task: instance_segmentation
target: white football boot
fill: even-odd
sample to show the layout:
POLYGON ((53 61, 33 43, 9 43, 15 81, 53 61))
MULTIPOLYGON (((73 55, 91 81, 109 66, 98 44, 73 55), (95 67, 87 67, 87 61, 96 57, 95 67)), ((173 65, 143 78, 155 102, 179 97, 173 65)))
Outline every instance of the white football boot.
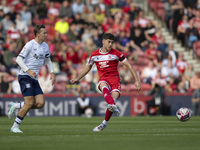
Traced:
POLYGON ((94 132, 99 132, 103 130, 106 126, 105 124, 101 123, 101 124, 93 129, 94 132))
POLYGON ((112 112, 116 115, 119 115, 120 113, 120 112, 116 105, 112 104, 108 104, 107 109, 108 107, 108 110, 112 112))
POLYGON ((10 131, 12 133, 24 133, 18 128, 11 128, 10 131))
POLYGON ((16 107, 15 109, 14 104, 16 103, 13 102, 9 103, 8 107, 10 108, 10 109, 8 113, 8 118, 11 120, 14 115, 14 114, 16 110, 16 107))

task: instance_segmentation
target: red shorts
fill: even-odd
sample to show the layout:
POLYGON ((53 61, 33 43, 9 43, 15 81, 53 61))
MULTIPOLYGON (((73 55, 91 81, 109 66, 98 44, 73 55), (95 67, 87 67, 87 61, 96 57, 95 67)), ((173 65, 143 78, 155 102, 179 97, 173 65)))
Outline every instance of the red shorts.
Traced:
POLYGON ((116 77, 104 77, 99 79, 98 86, 98 88, 101 92, 100 85, 103 81, 104 82, 108 85, 110 92, 111 93, 115 91, 119 92, 120 95, 121 90, 120 77, 118 76, 114 76, 116 77))

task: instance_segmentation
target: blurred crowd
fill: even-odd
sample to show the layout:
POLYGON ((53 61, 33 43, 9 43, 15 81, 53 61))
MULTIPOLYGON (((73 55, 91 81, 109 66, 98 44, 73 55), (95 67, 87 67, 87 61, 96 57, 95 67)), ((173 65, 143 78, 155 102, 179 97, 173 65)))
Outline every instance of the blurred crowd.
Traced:
MULTIPOLYGON (((108 32, 114 34, 116 38, 113 48, 120 50, 124 54, 140 76, 143 91, 152 89, 156 85, 163 87, 168 93, 176 92, 183 93, 190 92, 198 88, 200 81, 200 72, 195 72, 192 65, 187 63, 184 59, 182 53, 176 53, 173 44, 166 42, 159 25, 152 20, 146 18, 144 10, 137 5, 133 0, 42 0, 0 0, 0 87, 1 93, 20 93, 20 88, 16 78, 19 71, 19 67, 16 63, 16 57, 23 47, 25 43, 34 38, 33 28, 37 24, 44 24, 48 33, 47 41, 51 54, 52 61, 56 76, 57 83, 52 87, 50 84, 48 69, 44 66, 41 70, 39 80, 41 87, 45 93, 59 92, 68 93, 73 93, 77 95, 81 91, 88 93, 97 93, 98 74, 95 65, 80 83, 72 84, 69 81, 80 73, 88 59, 92 51, 102 47, 101 38, 103 34, 108 32)), ((182 0, 163 1, 168 5, 169 9, 164 10, 170 12, 166 18, 166 23, 168 23, 170 17, 177 21, 177 18, 181 21, 172 30, 176 32, 177 38, 181 39, 183 45, 192 42, 195 38, 199 39, 199 33, 200 13, 198 6, 198 2, 192 7, 186 7, 183 2, 193 2, 193 0, 188 1, 182 0), (197 38, 194 34, 197 29, 197 38), (177 12, 181 17, 176 17, 177 12), (186 32, 188 28, 191 32, 186 32), (187 38, 188 42, 184 42, 187 38)), ((120 62, 119 71, 122 81, 121 90, 124 92, 130 92, 135 90, 133 78, 126 68, 120 62)))

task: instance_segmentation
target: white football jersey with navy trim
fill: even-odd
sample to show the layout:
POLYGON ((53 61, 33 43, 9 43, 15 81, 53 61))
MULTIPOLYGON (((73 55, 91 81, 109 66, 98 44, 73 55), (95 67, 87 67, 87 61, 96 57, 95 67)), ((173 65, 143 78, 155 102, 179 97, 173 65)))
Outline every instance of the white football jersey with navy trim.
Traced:
MULTIPOLYGON (((26 43, 26 44, 23 48, 19 55, 19 56, 23 57, 24 61, 24 63, 30 70, 35 72, 38 78, 38 75, 42 66, 43 66, 45 58, 49 58, 50 56, 49 48, 47 43, 45 42, 44 42, 41 44, 37 43, 34 39, 26 43)), ((26 72, 24 72, 21 68, 20 71, 19 75, 27 75, 31 76, 26 72)))

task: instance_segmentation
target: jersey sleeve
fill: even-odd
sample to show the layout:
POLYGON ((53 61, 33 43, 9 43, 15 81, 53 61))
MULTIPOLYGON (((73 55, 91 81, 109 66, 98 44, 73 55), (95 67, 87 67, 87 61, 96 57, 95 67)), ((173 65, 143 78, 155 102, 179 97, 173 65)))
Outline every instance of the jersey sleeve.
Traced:
POLYGON ((94 58, 92 54, 91 55, 89 59, 87 64, 91 66, 94 64, 94 59, 92 58, 94 58))
POLYGON ((118 57, 120 62, 124 62, 126 59, 124 55, 119 51, 117 51, 117 57, 118 57))
POLYGON ((19 56, 23 57, 24 58, 30 53, 32 46, 32 45, 29 41, 23 48, 19 54, 19 56))
POLYGON ((49 47, 46 43, 47 52, 46 50, 45 58, 49 58, 51 56, 50 53, 49 47))

